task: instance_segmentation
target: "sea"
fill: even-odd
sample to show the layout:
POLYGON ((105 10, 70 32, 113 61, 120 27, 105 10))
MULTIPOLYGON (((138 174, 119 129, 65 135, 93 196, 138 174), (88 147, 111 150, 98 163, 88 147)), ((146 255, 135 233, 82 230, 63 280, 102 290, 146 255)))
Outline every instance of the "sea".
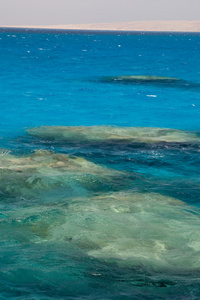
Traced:
POLYGON ((0 253, 0 299, 41 300, 57 299, 80 300, 123 300, 200 299, 200 79, 200 35, 193 33, 165 33, 38 30, 0 28, 0 253))

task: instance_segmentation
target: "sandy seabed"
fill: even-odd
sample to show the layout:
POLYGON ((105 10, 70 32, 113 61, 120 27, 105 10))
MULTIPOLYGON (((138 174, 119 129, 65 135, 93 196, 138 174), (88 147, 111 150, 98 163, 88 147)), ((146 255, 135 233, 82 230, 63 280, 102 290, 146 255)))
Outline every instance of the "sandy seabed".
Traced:
POLYGON ((124 22, 104 23, 82 24, 55 25, 36 25, 38 26, 26 25, 21 26, 11 25, 8 26, 4 25, 0 25, 0 27, 24 28, 57 29, 68 30, 66 29, 83 30, 102 30, 125 31, 146 31, 177 32, 200 32, 200 21, 192 21, 176 20, 174 21, 144 21, 124 22))

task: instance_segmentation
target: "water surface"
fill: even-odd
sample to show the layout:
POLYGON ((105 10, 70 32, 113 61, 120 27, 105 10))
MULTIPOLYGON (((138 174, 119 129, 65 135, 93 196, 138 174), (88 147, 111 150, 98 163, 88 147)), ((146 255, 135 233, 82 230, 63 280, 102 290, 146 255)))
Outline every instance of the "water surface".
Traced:
POLYGON ((0 208, 0 298, 5 299, 193 299, 200 298, 200 246, 199 241, 200 224, 199 169, 200 127, 199 123, 200 107, 199 95, 200 87, 200 36, 189 34, 164 34, 130 35, 90 33, 28 32, 0 31, 0 64, 1 68, 0 95, 0 208), (140 76, 128 83, 120 80, 108 80, 122 76, 140 76))

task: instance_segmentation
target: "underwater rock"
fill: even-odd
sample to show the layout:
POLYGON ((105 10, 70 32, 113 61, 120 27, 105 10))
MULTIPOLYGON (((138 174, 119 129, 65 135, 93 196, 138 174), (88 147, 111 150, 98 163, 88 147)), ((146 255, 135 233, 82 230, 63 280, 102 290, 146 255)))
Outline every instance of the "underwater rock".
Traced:
POLYGON ((131 127, 97 126, 43 126, 38 128, 34 128, 27 130, 28 134, 44 141, 66 142, 77 143, 118 143, 160 143, 164 142, 173 143, 189 143, 193 142, 198 143, 200 142, 200 137, 197 132, 177 130, 177 129, 156 128, 148 127, 131 127))
POLYGON ((183 272, 200 271, 200 213, 193 208, 178 200, 155 193, 137 193, 119 192, 121 193, 104 194, 101 196, 80 200, 69 205, 65 211, 66 217, 62 225, 51 227, 49 238, 53 240, 60 240, 72 243, 86 251, 89 256, 103 260, 107 263, 117 264, 122 267, 139 268, 144 271, 153 272, 166 272, 179 274, 183 272))
POLYGON ((156 193, 143 193, 124 191, 120 192, 101 193, 103 194, 93 197, 74 197, 69 203, 69 199, 63 200, 62 203, 36 204, 32 205, 16 206, 16 210, 8 210, 5 216, 1 222, 1 235, 0 240, 6 240, 11 238, 21 243, 53 243, 62 243, 62 248, 65 247, 68 252, 69 245, 81 251, 90 258, 98 260, 105 264, 115 265, 121 268, 126 268, 135 272, 146 272, 153 275, 158 274, 187 274, 200 271, 200 212, 194 208, 179 200, 156 193))
POLYGON ((125 75, 123 76, 105 76, 98 79, 99 82, 104 83, 131 85, 150 85, 163 87, 172 88, 178 88, 186 90, 192 90, 200 92, 199 91, 200 87, 200 83, 198 82, 193 81, 189 81, 177 78, 171 77, 158 76, 144 75, 125 75))
POLYGON ((157 83, 168 84, 180 82, 182 81, 181 79, 170 77, 157 76, 141 75, 128 75, 126 76, 113 76, 103 77, 102 81, 106 82, 121 83, 143 83, 157 83))
POLYGON ((57 154, 50 151, 40 150, 28 156, 17 156, 13 155, 8 152, 0 154, 0 191, 2 197, 14 197, 17 195, 26 196, 30 196, 34 194, 34 192, 40 192, 43 190, 50 190, 54 188, 63 188, 71 190, 77 189, 81 187, 90 190, 94 190, 107 185, 111 184, 112 180, 115 176, 120 176, 120 172, 98 165, 79 157, 72 157, 62 154, 57 154))

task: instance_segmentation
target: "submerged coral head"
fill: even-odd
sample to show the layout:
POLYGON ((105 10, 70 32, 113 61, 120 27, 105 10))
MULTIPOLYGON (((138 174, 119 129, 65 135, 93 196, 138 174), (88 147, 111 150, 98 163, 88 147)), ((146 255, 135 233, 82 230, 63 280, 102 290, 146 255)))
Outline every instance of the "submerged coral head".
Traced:
POLYGON ((103 81, 105 82, 109 82, 126 83, 175 83, 180 81, 182 80, 177 78, 171 77, 158 76, 146 75, 126 75, 122 76, 107 76, 103 77, 103 81))

